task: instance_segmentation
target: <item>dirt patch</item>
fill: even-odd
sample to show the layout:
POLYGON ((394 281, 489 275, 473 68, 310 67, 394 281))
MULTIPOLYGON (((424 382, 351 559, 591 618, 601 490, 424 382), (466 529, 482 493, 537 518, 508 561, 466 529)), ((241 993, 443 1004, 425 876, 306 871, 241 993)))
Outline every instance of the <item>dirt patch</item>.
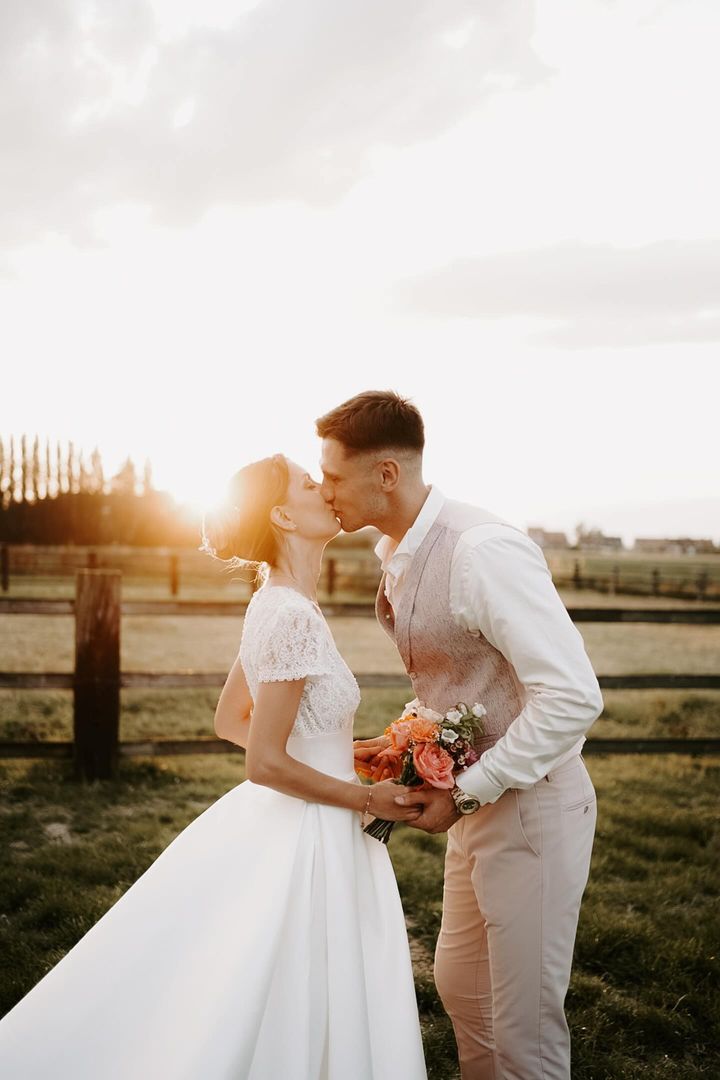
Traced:
POLYGON ((71 844, 73 841, 73 836, 70 827, 64 822, 52 822, 44 823, 42 827, 46 836, 51 842, 59 844, 71 844))
POLYGON ((414 922, 410 918, 406 917, 406 923, 408 934, 409 946, 413 968, 417 976, 422 976, 432 980, 433 976, 434 956, 427 946, 412 935, 415 928, 414 922))

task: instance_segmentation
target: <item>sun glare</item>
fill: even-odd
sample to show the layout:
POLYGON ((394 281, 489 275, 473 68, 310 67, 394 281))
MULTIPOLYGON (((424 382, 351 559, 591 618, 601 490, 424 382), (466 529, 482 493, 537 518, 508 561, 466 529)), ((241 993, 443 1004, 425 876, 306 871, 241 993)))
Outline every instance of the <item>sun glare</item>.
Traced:
POLYGON ((221 482, 214 483, 205 476, 196 479, 186 475, 179 475, 176 479, 170 478, 163 484, 157 484, 165 489, 175 500, 179 504, 194 516, 200 516, 203 512, 207 512, 221 505, 225 501, 226 493, 225 486, 221 482))

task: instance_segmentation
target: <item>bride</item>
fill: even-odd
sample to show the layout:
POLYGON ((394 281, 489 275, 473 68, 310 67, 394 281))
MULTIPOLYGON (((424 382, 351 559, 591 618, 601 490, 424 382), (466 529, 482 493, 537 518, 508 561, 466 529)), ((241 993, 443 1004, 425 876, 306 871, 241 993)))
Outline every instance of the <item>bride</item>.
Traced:
POLYGON ((400 899, 387 848, 361 829, 366 814, 411 821, 420 811, 394 803, 399 788, 390 781, 364 787, 353 769, 352 722, 360 697, 357 683, 339 653, 315 599, 323 549, 341 527, 313 481, 298 465, 279 454, 243 467, 231 480, 232 515, 213 515, 204 521, 202 550, 235 566, 245 560, 265 564, 265 579, 248 604, 238 655, 220 695, 214 720, 217 735, 246 747, 246 780, 227 792, 190 823, 68 953, 0 1020, 0 1075, 17 1080, 277 1080, 424 1080, 426 1075, 407 937, 400 899))

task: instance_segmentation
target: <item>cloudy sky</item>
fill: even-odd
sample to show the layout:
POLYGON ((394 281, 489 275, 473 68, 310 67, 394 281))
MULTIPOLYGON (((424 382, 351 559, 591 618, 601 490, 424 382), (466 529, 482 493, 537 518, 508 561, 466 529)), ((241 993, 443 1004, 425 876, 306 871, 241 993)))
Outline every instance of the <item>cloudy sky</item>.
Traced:
POLYGON ((70 439, 89 453, 96 444, 113 471, 126 456, 153 462, 155 483, 196 507, 212 503, 241 464, 280 449, 318 473, 314 418, 359 390, 390 387, 412 398, 425 415, 428 440, 425 476, 447 494, 493 508, 518 524, 571 530, 580 521, 623 535, 704 535, 720 541, 718 422, 720 404, 720 169, 716 130, 720 10, 714 0, 347 0, 25 0, 0 7, 0 341, 3 361, 0 433, 70 439))

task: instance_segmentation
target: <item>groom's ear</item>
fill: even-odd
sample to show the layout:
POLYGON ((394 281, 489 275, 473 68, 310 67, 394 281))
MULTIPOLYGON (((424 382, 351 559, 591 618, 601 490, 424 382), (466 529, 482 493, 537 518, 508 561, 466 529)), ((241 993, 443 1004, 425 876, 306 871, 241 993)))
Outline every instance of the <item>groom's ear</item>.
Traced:
POLYGON ((392 491, 397 487, 400 477, 400 466, 396 459, 392 458, 387 458, 379 462, 377 466, 380 480, 381 488, 384 492, 388 492, 392 491))

